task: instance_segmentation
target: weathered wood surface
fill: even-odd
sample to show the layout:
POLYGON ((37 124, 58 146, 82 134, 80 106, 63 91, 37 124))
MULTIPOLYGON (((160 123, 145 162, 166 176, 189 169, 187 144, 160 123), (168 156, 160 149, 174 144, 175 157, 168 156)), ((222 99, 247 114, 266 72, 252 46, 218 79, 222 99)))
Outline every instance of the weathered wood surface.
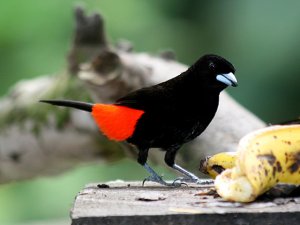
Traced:
POLYGON ((192 225, 196 224, 201 225, 215 225, 219 224, 226 225, 248 225, 257 224, 270 225, 283 224, 296 225, 300 224, 300 198, 277 198, 273 200, 262 200, 247 204, 226 202, 215 194, 213 185, 191 185, 178 188, 163 187, 152 183, 148 183, 143 187, 140 182, 108 182, 109 188, 98 187, 97 184, 88 184, 77 196, 71 213, 72 225, 96 225, 100 224, 119 225, 127 224, 134 225, 174 225, 187 224, 192 225))

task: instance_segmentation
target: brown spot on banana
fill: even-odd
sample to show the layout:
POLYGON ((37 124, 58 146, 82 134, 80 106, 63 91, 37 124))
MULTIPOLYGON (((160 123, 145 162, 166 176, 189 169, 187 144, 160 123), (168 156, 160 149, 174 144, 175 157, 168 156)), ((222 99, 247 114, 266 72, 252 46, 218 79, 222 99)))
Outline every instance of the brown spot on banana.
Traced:
POLYGON ((276 161, 276 167, 278 172, 282 172, 282 167, 279 161, 276 161))
POLYGON ((295 154, 291 156, 293 157, 291 157, 294 162, 293 162, 291 166, 289 166, 288 170, 289 168, 289 170, 292 174, 299 170, 300 166, 300 150, 295 154))
POLYGON ((260 160, 264 159, 267 160, 267 161, 271 166, 275 163, 276 159, 276 157, 272 154, 265 154, 261 155, 257 155, 257 159, 260 160))
POLYGON ((283 140, 282 142, 288 145, 291 145, 292 144, 291 141, 283 140))

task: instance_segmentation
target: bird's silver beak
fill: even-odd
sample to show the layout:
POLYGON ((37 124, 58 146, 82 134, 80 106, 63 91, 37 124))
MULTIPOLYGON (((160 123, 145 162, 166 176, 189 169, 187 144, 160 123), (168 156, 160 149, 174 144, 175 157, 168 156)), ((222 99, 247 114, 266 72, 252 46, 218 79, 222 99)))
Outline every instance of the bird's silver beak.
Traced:
POLYGON ((238 86, 237 80, 233 73, 231 71, 230 73, 224 74, 220 74, 216 76, 216 79, 221 82, 229 86, 233 86, 234 87, 238 86))

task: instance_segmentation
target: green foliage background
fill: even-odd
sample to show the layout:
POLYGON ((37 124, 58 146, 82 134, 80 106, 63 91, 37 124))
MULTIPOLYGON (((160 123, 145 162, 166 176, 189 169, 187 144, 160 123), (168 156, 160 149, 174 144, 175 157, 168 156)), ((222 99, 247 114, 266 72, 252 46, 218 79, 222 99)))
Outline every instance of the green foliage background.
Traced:
MULTIPOLYGON (((176 53, 179 61, 190 64, 203 54, 208 53, 220 54, 234 63, 237 69, 236 73, 240 87, 229 91, 237 100, 267 122, 283 121, 297 117, 300 113, 299 95, 300 81, 300 1, 257 1, 206 1, 190 0, 186 1, 176 0, 126 0, 122 1, 112 0, 88 0, 79 2, 74 0, 62 0, 40 1, 32 0, 22 1, 12 0, 0 2, 0 94, 5 94, 16 81, 33 77, 62 71, 66 67, 65 57, 70 46, 73 24, 72 10, 76 4, 83 4, 90 12, 100 11, 105 19, 109 38, 113 43, 121 38, 130 40, 134 45, 136 51, 146 51, 154 54, 165 49, 173 49, 176 53)), ((142 170, 138 175, 135 162, 128 160, 112 165, 88 165, 54 178, 43 178, 0 186, 0 224, 14 224, 38 219, 67 218, 69 209, 76 193, 85 183, 119 178, 128 179, 139 179, 145 175, 142 170)))

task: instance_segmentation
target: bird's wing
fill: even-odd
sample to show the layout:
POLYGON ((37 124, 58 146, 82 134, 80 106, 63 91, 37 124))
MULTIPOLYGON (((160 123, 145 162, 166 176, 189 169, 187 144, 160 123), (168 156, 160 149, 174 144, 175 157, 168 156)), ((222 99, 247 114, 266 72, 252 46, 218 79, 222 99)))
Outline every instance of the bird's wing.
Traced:
POLYGON ((136 109, 147 111, 152 111, 164 107, 165 104, 167 99, 167 94, 165 90, 162 87, 158 86, 152 86, 154 87, 147 88, 143 88, 136 91, 132 92, 125 96, 117 100, 115 104, 117 105, 126 106, 131 108, 136 109))
POLYGON ((133 133, 137 122, 141 117, 144 113, 148 112, 152 115, 160 109, 163 101, 162 93, 159 88, 155 87, 147 88, 140 89, 129 94, 128 95, 117 100, 115 104, 110 105, 100 104, 95 104, 93 108, 92 114, 101 131, 109 138, 115 140, 120 141, 125 140, 130 137, 133 133))

